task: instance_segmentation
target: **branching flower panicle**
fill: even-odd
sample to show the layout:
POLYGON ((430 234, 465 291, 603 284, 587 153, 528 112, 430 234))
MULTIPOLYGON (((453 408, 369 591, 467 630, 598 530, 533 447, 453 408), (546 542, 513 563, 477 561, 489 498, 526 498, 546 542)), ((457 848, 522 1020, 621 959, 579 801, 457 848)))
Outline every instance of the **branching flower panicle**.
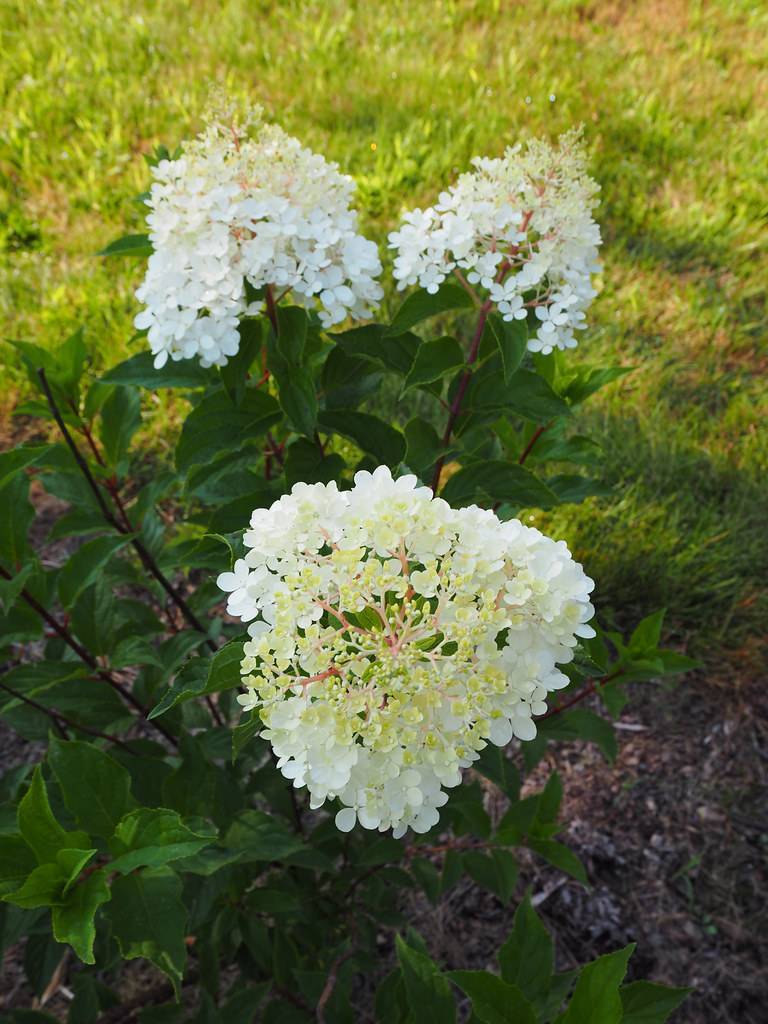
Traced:
POLYGON ((586 157, 578 129, 561 136, 557 148, 539 139, 509 148, 501 159, 474 158, 474 171, 463 174, 430 208, 408 212, 400 229, 389 236, 390 248, 395 249, 394 274, 400 289, 417 284, 433 294, 450 273, 456 273, 468 287, 482 289, 482 298, 494 304, 505 320, 524 319, 532 308, 539 322, 536 333, 529 338, 528 348, 545 353, 576 346, 574 332, 586 327, 585 312, 596 293, 590 276, 598 270, 597 253, 602 237, 592 215, 599 187, 586 173, 586 157))
POLYGON ((489 740, 499 745, 537 735, 532 716, 545 712, 545 695, 569 682, 556 665, 571 661, 578 637, 593 637, 589 596, 594 585, 564 545, 515 520, 503 522, 493 513, 474 506, 456 511, 409 475, 396 479, 382 466, 373 473, 357 472, 352 490, 339 492, 335 484, 298 484, 268 509, 256 509, 244 537, 248 554, 217 580, 228 596, 228 613, 250 623, 242 664, 244 691, 238 701, 259 714, 283 775, 309 790, 313 808, 336 796, 343 806, 335 821, 344 832, 356 824, 402 835, 408 827, 422 833, 437 823, 446 788, 455 786, 489 740))
POLYGON ((321 156, 308 150, 277 126, 258 121, 244 126, 219 115, 194 141, 186 144, 180 158, 160 161, 155 167, 147 220, 154 251, 149 260, 146 276, 136 294, 146 308, 135 318, 135 327, 146 330, 157 369, 171 359, 198 357, 204 366, 223 365, 239 350, 238 318, 261 312, 263 304, 248 300, 246 282, 255 290, 267 285, 291 294, 294 303, 317 307, 325 328, 352 316, 366 319, 383 294, 376 278, 382 270, 376 245, 357 233, 357 213, 349 207, 355 183, 321 156))

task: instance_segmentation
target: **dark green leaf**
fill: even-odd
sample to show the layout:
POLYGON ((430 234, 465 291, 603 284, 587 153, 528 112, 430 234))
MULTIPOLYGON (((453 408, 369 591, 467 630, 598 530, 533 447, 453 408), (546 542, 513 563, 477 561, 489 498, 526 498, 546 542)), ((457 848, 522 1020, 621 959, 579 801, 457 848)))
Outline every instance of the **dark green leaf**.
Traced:
POLYGON ((133 873, 117 878, 112 885, 112 900, 108 908, 113 934, 118 943, 124 959, 147 958, 170 978, 178 997, 187 955, 184 939, 187 912, 181 900, 182 884, 177 875, 167 867, 133 873))
POLYGON ((237 353, 228 359, 227 364, 219 369, 222 382, 229 396, 237 406, 244 397, 249 370, 262 348, 263 342, 263 320, 250 318, 241 321, 237 328, 240 336, 240 345, 237 353))
POLYGON ((578 708, 539 721, 537 725, 542 735, 549 739, 573 740, 579 739, 595 743, 608 761, 613 762, 618 751, 615 733, 611 723, 588 709, 578 708))
POLYGON ((432 295, 423 289, 419 289, 407 297, 400 307, 391 323, 386 329, 386 333, 391 336, 401 335, 422 321, 439 314, 453 310, 473 308, 472 298, 465 289, 451 281, 445 281, 437 292, 432 295))
POLYGON ((350 356, 363 357, 403 376, 408 373, 414 361, 418 349, 422 342, 415 334, 407 333, 394 337, 386 336, 381 325, 369 324, 332 336, 335 342, 350 356))
POLYGON ((23 473, 12 477, 0 489, 0 561, 7 567, 13 570, 20 568, 28 550, 27 535, 35 513, 28 496, 29 490, 29 481, 23 473))
POLYGON ((60 785, 66 805, 79 824, 92 834, 109 839, 120 819, 135 805, 130 793, 130 775, 125 769, 108 755, 91 744, 78 741, 64 742, 52 737, 48 755, 48 759, 60 785))
POLYGON ((628 961, 634 949, 634 945, 630 945, 621 950, 603 956, 583 968, 578 979, 574 993, 564 1014, 559 1020, 561 1024, 594 1024, 598 1021, 602 1024, 618 1024, 622 1021, 623 1009, 619 988, 626 972, 628 961))
POLYGON ((465 870, 477 883, 495 894, 505 903, 509 902, 514 891, 518 876, 518 865, 512 854, 505 850, 495 849, 488 854, 475 851, 471 851, 464 854, 463 858, 465 870))
POLYGON ((318 404, 314 379, 310 370, 303 367, 289 367, 285 372, 273 366, 273 375, 278 385, 278 395, 280 406, 294 429, 299 433, 311 438, 316 432, 318 404))
POLYGON ((454 1024, 456 1017, 456 1008, 448 982, 431 959, 422 953, 418 952, 409 945, 398 935, 396 939, 396 948, 405 987, 408 1005, 416 1021, 428 1021, 432 1024, 454 1024))
POLYGON ((487 460, 466 466, 451 476, 443 488, 441 496, 452 505, 461 506, 474 503, 489 504, 502 501, 520 507, 549 507, 557 504, 557 498, 549 488, 529 471, 516 463, 497 460, 487 460))
POLYGON ((537 1018, 533 1008, 525 997, 520 988, 486 971, 470 971, 460 970, 448 972, 448 977, 471 999, 473 1012, 476 1018, 484 1024, 537 1024, 537 1018))
POLYGON ((601 368, 588 366, 578 368, 576 373, 560 391, 561 395, 572 405, 579 404, 592 394, 604 386, 632 371, 633 367, 621 367, 601 368))
POLYGON ((37 865, 37 861, 31 848, 20 835, 8 834, 0 834, 0 893, 18 888, 37 865))
POLYGON ((77 549, 61 570, 58 577, 58 589, 61 602, 67 608, 71 608, 82 591, 92 583, 114 555, 129 543, 132 538, 124 535, 107 535, 87 542, 77 549))
POLYGON ((603 497, 610 496, 613 492, 613 488, 601 481, 575 474, 560 474, 546 479, 547 486, 555 493, 560 503, 579 503, 590 497, 603 497))
POLYGON ((101 379, 101 383, 143 387, 153 390, 167 387, 193 389, 203 387, 213 382, 215 378, 213 370, 203 368, 197 359, 169 360, 161 370, 154 367, 152 352, 144 351, 133 356, 109 370, 101 379))
POLYGON ((35 569, 35 562, 28 562, 12 579, 8 580, 0 577, 0 605, 4 612, 9 612, 15 603, 21 592, 24 588, 27 581, 35 569))
POLYGON ((370 359, 348 354, 342 346, 336 345, 329 354, 324 364, 322 374, 322 387, 325 408, 356 408, 364 398, 370 395, 380 387, 383 374, 379 369, 372 367, 370 359))
POLYGON ((660 609, 641 620, 633 632, 628 645, 629 651, 634 655, 643 655, 651 652, 655 652, 658 647, 661 637, 661 632, 665 615, 667 609, 660 609))
MULTIPOLYGON (((494 356, 486 361, 473 375, 466 393, 464 410, 493 413, 515 413, 534 422, 545 423, 556 417, 570 415, 570 408, 551 388, 539 374, 522 368, 517 370, 508 382, 505 381, 500 357, 494 356)), ((458 422, 462 429, 463 418, 458 422)))
POLYGON ((498 958, 502 976, 504 980, 519 987, 529 1001, 536 1003, 544 998, 548 992, 554 967, 554 953, 552 940, 530 903, 530 892, 526 894, 515 914, 512 932, 499 951, 498 958))
POLYGON ((621 987, 620 994, 623 1009, 622 1024, 663 1024, 671 1014, 684 1000, 690 992, 690 988, 675 988, 644 981, 637 981, 621 987))
POLYGON ((430 383, 440 379, 452 370, 464 363, 464 354, 456 338, 444 337, 433 341, 423 341, 417 349, 414 362, 405 380, 403 387, 404 391, 417 386, 430 383))
POLYGON ((403 459, 405 452, 405 440, 401 432, 375 416, 350 410, 326 410, 321 412, 318 418, 321 429, 349 438, 365 452, 370 453, 379 463, 395 468, 403 459))
POLYGON ((554 866, 575 878, 587 887, 588 881, 583 865, 576 855, 567 847, 555 840, 530 837, 527 845, 554 866))
POLYGON ((246 392, 240 405, 236 406, 224 390, 214 392, 205 396, 185 420, 176 450, 176 464, 180 472, 185 472, 193 465, 205 464, 224 449, 236 450, 265 432, 280 419, 280 411, 277 403, 272 396, 262 391, 250 388, 246 392))
POLYGON ((131 440, 141 421, 140 410, 141 405, 140 398, 135 389, 125 386, 115 386, 111 395, 103 404, 101 412, 100 436, 103 451, 108 467, 116 468, 128 452, 131 440))
POLYGON ((57 853, 60 849, 79 847, 86 850, 90 845, 88 836, 82 833, 69 833, 64 830, 55 818, 51 810, 46 787, 39 764, 35 769, 29 789, 19 804, 17 814, 19 833, 34 852, 40 864, 55 863, 57 853))
POLYGON ((131 256, 139 258, 149 257, 154 251, 148 235, 144 234, 135 234, 122 237, 112 242, 96 254, 102 256, 131 256))
POLYGON ((0 453, 0 487, 7 483, 10 479, 28 467, 34 466, 40 461, 45 459, 55 447, 54 445, 26 445, 17 447, 5 452, 0 453))
POLYGON ((227 833, 224 844, 232 850, 238 852, 240 859, 245 862, 281 860, 298 851, 303 849, 303 842, 288 826, 284 820, 256 810, 248 810, 239 816, 227 833))
POLYGON ((198 697, 231 689, 241 684, 240 666, 243 656, 243 640, 235 640, 216 651, 212 658, 195 658, 185 665, 159 703, 149 714, 150 719, 155 718, 179 704, 198 697))
POLYGON ((504 384, 509 384, 513 375, 521 365, 527 349, 528 333, 528 328, 525 320, 504 321, 498 314, 490 314, 487 323, 487 328, 493 337, 500 353, 503 369, 504 384))
POLYGON ((284 469, 286 480, 289 486, 299 482, 308 483, 338 481, 345 467, 344 459, 336 453, 325 455, 318 444, 305 438, 299 438, 286 449, 284 469))

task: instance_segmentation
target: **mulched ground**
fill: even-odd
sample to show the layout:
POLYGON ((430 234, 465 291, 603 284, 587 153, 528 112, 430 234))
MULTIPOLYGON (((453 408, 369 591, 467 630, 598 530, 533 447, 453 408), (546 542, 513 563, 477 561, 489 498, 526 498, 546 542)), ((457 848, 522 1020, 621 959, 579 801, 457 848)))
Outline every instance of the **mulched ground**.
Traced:
MULTIPOLYGON (((566 793, 562 816, 569 824, 562 836, 584 860, 593 888, 586 890, 557 871, 532 860, 524 862, 520 888, 531 885, 537 908, 556 937, 559 969, 566 969, 633 941, 638 945, 629 974, 696 990, 672 1019, 675 1024, 763 1024, 768 1018, 768 915, 765 898, 768 869, 768 698, 756 685, 750 693, 712 689, 694 677, 676 687, 638 685, 621 721, 619 758, 608 766, 594 747, 577 744, 560 745, 529 783, 538 785, 551 767, 560 771, 566 793)), ((409 897, 408 917, 427 941, 435 958, 448 969, 492 967, 495 951, 509 932, 514 909, 464 880, 435 908, 418 896, 409 897)), ((8 952, 0 987, 0 1008, 34 1006, 20 973, 21 948, 8 952)), ((154 972, 130 966, 126 973, 123 999, 134 999, 158 984, 154 972)), ((40 754, 0 731, 0 769, 40 754)), ((61 988, 46 1004, 45 1009, 64 1020, 68 1001, 61 988)), ((61 974, 65 990, 71 981, 71 960, 61 974)), ((361 1007, 361 1020, 372 1019, 361 1007)))

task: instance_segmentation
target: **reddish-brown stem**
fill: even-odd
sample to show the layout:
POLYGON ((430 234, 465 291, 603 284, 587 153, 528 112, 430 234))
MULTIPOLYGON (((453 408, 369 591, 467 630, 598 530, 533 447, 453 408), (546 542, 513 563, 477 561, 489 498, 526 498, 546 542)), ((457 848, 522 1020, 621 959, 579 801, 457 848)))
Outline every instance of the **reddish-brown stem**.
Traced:
POLYGON ((540 426, 535 430, 528 443, 522 452, 518 460, 519 465, 523 465, 538 441, 544 432, 552 426, 552 420, 548 423, 540 426))
MULTIPOLYGON (((456 423, 461 412, 462 405, 472 374, 471 368, 477 359, 487 318, 492 308, 491 300, 487 300, 480 309, 477 323, 470 347, 465 369, 450 407, 448 420, 442 440, 443 449, 449 444, 456 423)), ((437 493, 441 474, 446 457, 442 454, 436 463, 431 484, 433 493, 437 493)))
MULTIPOLYGON (((122 534, 133 533, 133 529, 124 507, 118 495, 115 481, 108 481, 108 489, 124 521, 123 524, 114 516, 104 500, 103 494, 88 465, 74 441, 61 415, 48 382, 44 369, 40 368, 37 372, 51 412, 71 452, 91 489, 108 524, 122 534)), ((190 625, 196 630, 206 635, 206 643, 214 653, 218 648, 214 641, 207 635, 207 631, 181 595, 160 570, 150 552, 137 537, 132 537, 130 542, 148 573, 159 583, 190 625)), ((210 698, 206 698, 206 702, 217 725, 224 725, 223 720, 217 708, 210 698)))
POLYGON ((584 699, 592 693, 599 692, 602 687, 609 682, 617 678, 623 674, 623 669, 618 669, 612 673, 599 679, 593 679, 589 680, 588 684, 569 699, 551 708, 545 713, 535 720, 540 721, 549 718, 561 713, 584 699))

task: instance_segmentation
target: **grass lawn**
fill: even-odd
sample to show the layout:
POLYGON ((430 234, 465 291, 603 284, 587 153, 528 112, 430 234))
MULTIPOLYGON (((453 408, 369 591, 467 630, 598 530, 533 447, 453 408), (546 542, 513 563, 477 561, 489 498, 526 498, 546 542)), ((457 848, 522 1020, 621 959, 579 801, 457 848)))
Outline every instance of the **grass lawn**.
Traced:
MULTIPOLYGON (((593 400, 584 425, 606 450, 605 474, 617 494, 549 514, 545 526, 565 536, 597 581, 606 615, 619 608, 624 620, 666 604, 675 635, 724 679, 749 678, 758 670, 758 628, 766 613, 766 436, 758 430, 768 410, 764 382, 768 258, 765 245, 768 115, 768 8, 752 0, 551 2, 386 0, 380 3, 150 0, 6 0, 1 9, 3 113, 0 147, 0 313, 3 335, 53 345, 82 323, 98 370, 129 355, 139 265, 98 259, 93 254, 116 235, 142 230, 142 207, 134 201, 149 181, 143 157, 160 140, 172 146, 195 130, 212 80, 263 105, 269 116, 356 176, 366 230, 383 240, 403 207, 426 202, 476 154, 496 155, 522 135, 557 133, 583 121, 603 199, 598 215, 605 233, 603 289, 575 358, 638 368, 593 400)), ((3 422, 24 389, 23 376, 3 345, 3 422)))

